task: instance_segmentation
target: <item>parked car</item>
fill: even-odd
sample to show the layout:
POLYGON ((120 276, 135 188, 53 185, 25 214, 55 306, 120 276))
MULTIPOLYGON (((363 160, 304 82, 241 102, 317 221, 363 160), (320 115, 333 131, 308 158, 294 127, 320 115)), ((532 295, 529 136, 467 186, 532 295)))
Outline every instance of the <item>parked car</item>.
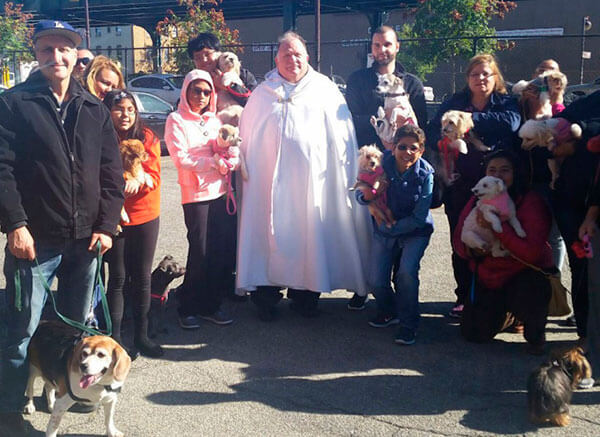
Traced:
POLYGON ((171 104, 156 96, 148 93, 143 92, 131 91, 136 101, 141 119, 147 127, 151 129, 159 138, 161 142, 161 155, 167 155, 168 153, 164 139, 164 131, 167 117, 174 109, 171 104))
POLYGON ((183 84, 184 76, 180 76, 171 74, 151 74, 141 76, 131 79, 128 83, 128 90, 132 91, 148 93, 159 97, 171 104, 175 106, 179 98, 180 98, 181 88, 183 84))
POLYGON ((583 84, 571 85, 566 87, 564 97, 564 104, 567 105, 580 98, 591 94, 596 91, 600 90, 600 76, 592 82, 583 84))

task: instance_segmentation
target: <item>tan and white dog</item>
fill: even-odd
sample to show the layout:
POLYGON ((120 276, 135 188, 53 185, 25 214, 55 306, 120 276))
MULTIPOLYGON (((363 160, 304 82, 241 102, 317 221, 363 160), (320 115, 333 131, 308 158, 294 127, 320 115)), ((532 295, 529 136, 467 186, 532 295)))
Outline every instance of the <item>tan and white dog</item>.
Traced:
POLYGON ((80 331, 57 321, 41 322, 29 345, 30 375, 26 392, 28 400, 24 410, 25 415, 35 413, 34 396, 34 383, 37 377, 42 377, 51 416, 46 431, 46 437, 56 437, 61 420, 65 412, 76 402, 91 405, 102 405, 104 410, 106 429, 108 437, 122 437, 123 433, 118 430, 114 423, 114 413, 118 394, 130 370, 131 360, 126 351, 112 338, 105 336, 92 336, 79 339, 80 331))
POLYGON ((519 237, 524 238, 526 234, 516 216, 516 211, 514 203, 508 194, 504 183, 501 179, 490 176, 484 176, 471 190, 478 199, 477 205, 466 217, 461 235, 461 239, 468 247, 483 250, 489 250, 494 257, 505 257, 509 252, 504 249, 494 234, 502 232, 502 222, 508 221, 519 237), (491 224, 493 231, 480 226, 477 221, 478 212, 482 214, 485 220, 491 224))
MULTIPOLYGON (((135 180, 141 185, 145 185, 152 189, 154 184, 154 183, 150 175, 144 171, 142 163, 148 159, 148 155, 142 142, 136 139, 131 139, 122 141, 119 146, 123 165, 124 173, 123 175, 125 180, 135 180)), ((122 222, 129 223, 130 221, 129 217, 123 206, 121 213, 122 222)))
MULTIPOLYGON (((221 87, 226 88, 234 84, 245 87, 240 77, 241 64, 237 55, 232 52, 222 52, 218 59, 217 67, 222 74, 220 77, 221 87)), ((218 89, 217 94, 217 117, 221 120, 223 124, 230 124, 236 126, 239 124, 239 119, 243 110, 242 106, 238 104, 228 91, 222 89, 218 89)))
POLYGON ((403 80, 399 77, 392 73, 379 76, 377 85, 375 92, 384 96, 384 107, 379 107, 376 115, 371 116, 370 121, 377 134, 383 142, 392 143, 396 130, 403 125, 409 123, 418 126, 417 118, 410 103, 409 96, 404 87, 403 80), (399 117, 405 122, 399 124, 397 121, 399 117))

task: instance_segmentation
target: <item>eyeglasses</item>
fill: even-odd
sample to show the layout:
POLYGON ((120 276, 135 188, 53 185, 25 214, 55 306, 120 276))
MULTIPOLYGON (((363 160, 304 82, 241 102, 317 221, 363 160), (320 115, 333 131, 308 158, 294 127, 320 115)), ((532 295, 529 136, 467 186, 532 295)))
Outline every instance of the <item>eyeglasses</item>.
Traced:
POLYGON ((414 153, 420 150, 420 148, 421 147, 412 145, 413 146, 400 145, 396 145, 395 148, 400 151, 407 151, 407 150, 414 153))
POLYGON ((82 65, 87 66, 92 60, 93 59, 88 57, 84 57, 82 58, 78 58, 76 62, 77 66, 79 64, 84 64, 82 65))
POLYGON ((485 72, 481 72, 483 73, 471 73, 469 74, 469 78, 474 79, 478 79, 482 78, 483 79, 487 79, 495 75, 495 73, 485 72))
POLYGON ((212 90, 208 89, 202 89, 192 88, 192 92, 197 96, 202 95, 205 97, 207 97, 211 96, 212 92, 212 90))

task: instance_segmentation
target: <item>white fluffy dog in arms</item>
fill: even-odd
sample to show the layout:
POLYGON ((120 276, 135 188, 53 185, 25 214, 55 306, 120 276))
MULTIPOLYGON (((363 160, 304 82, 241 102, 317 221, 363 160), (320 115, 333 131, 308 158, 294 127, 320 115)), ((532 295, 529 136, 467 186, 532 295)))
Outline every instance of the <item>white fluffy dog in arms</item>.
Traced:
POLYGON ((391 72, 388 74, 380 75, 378 79, 378 83, 375 92, 384 96, 384 107, 378 107, 377 116, 371 116, 370 122, 383 142, 392 143, 397 128, 408 123, 418 126, 416 116, 410 103, 408 94, 404 88, 402 79, 391 72), (397 121, 399 117, 404 120, 400 125, 397 121))
POLYGON ((490 250, 493 257, 502 257, 510 254, 502 246, 493 233, 502 233, 502 222, 508 221, 519 237, 524 238, 526 234, 516 216, 515 206, 507 191, 504 183, 501 179, 490 176, 484 176, 475 186, 472 190, 474 194, 478 199, 477 205, 469 214, 465 220, 461 235, 461 239, 468 247, 483 250, 490 250), (477 216, 478 212, 482 214, 485 220, 490 223, 494 231, 481 227, 477 222, 477 216))
MULTIPOLYGON (((218 68, 222 75, 220 78, 220 85, 225 88, 235 84, 244 87, 244 85, 240 77, 241 64, 237 55, 232 52, 222 52, 218 59, 218 68)), ((217 115, 223 124, 231 124, 237 127, 243 109, 230 94, 227 90, 219 89, 217 93, 217 115)))

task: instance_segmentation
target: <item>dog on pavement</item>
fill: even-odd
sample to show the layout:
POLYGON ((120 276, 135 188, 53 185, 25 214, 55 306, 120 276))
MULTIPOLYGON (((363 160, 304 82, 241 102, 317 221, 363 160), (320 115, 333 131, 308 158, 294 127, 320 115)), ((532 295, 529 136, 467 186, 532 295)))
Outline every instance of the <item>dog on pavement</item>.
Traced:
POLYGON ((186 270, 185 267, 181 266, 171 255, 166 255, 160 262, 151 275, 151 307, 149 317, 149 334, 153 339, 159 333, 167 333, 165 320, 166 306, 170 296, 173 291, 169 286, 172 281, 184 275, 186 270))
POLYGON ((91 405, 103 405, 107 435, 111 437, 122 437, 123 433, 116 428, 114 422, 114 413, 118 395, 130 370, 131 360, 126 351, 112 338, 100 335, 81 338, 81 332, 59 321, 41 322, 28 347, 30 373, 26 393, 28 400, 24 410, 25 415, 35 413, 34 396, 34 383, 37 377, 42 377, 49 409, 51 415, 46 432, 46 437, 56 437, 61 420, 65 412, 76 402, 91 405))
POLYGON ((571 422, 569 407, 573 390, 583 378, 591 378, 591 367, 584 355, 581 346, 561 351, 556 351, 551 354, 550 360, 540 366, 529 376, 527 386, 528 391, 527 395, 529 416, 530 420, 534 423, 549 423, 556 426, 566 426, 571 422))

